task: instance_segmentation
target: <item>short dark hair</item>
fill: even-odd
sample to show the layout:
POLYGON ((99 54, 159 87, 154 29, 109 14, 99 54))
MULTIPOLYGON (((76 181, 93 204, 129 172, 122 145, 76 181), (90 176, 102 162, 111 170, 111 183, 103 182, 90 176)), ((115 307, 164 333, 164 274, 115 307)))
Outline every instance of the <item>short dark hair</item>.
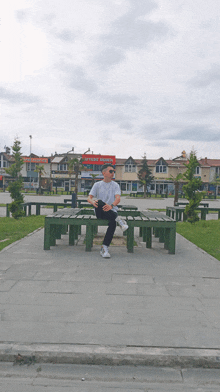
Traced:
POLYGON ((107 164, 102 165, 101 170, 103 173, 103 170, 107 169, 108 167, 112 167, 114 170, 114 166, 111 164, 105 163, 107 164))

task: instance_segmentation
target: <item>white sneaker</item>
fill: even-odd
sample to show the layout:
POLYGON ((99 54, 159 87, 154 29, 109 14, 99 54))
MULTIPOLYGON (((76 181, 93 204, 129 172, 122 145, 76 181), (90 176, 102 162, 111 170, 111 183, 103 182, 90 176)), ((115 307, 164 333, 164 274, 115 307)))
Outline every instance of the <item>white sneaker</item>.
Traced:
POLYGON ((125 221, 119 217, 118 218, 117 216, 116 221, 119 225, 123 232, 128 229, 128 225, 126 223, 126 221, 125 221))
POLYGON ((109 253, 108 248, 106 245, 102 245, 100 253, 103 258, 109 258, 111 257, 109 253))

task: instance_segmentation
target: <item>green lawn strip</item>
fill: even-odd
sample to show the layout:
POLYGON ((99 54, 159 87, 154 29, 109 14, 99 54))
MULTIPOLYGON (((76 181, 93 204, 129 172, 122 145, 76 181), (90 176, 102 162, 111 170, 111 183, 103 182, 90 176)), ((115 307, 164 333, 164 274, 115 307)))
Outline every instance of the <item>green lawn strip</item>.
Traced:
POLYGON ((4 217, 0 217, 0 250, 1 250, 10 244, 24 237, 39 228, 44 227, 44 224, 45 216, 40 215, 42 216, 30 216, 21 218, 16 220, 16 219, 4 217))
POLYGON ((220 261, 220 240, 219 242, 220 234, 220 220, 216 220, 204 221, 200 220, 194 224, 191 224, 187 222, 177 222, 176 228, 177 232, 188 240, 214 257, 220 261))

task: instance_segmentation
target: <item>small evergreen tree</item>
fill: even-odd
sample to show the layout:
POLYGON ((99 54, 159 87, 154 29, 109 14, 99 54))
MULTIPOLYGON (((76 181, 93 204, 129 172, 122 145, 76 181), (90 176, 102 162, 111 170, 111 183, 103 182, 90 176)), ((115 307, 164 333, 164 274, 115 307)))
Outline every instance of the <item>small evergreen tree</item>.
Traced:
POLYGON ((183 178, 187 183, 183 186, 183 190, 185 194, 186 199, 189 200, 189 204, 186 206, 185 211, 187 218, 187 219, 190 223, 194 223, 199 220, 198 214, 196 213, 196 209, 199 205, 203 197, 203 193, 202 192, 198 192, 199 189, 202 184, 201 178, 196 178, 195 175, 194 177, 196 168, 199 164, 194 151, 191 151, 190 156, 189 162, 186 164, 184 164, 187 169, 185 173, 183 174, 183 178))
POLYGON ((154 178, 150 169, 147 163, 147 161, 146 156, 144 156, 141 162, 141 168, 138 172, 138 177, 140 184, 142 184, 144 188, 144 198, 146 198, 147 186, 149 186, 153 180, 154 178))
POLYGON ((12 155, 14 158, 15 163, 12 164, 6 171, 13 179, 13 180, 9 185, 9 191, 13 200, 10 204, 9 206, 9 210, 12 214, 12 217, 16 219, 25 215, 21 205, 24 201, 23 195, 22 195, 21 191, 23 183, 22 177, 20 173, 21 170, 23 165, 23 158, 22 160, 20 149, 21 151, 21 145, 20 141, 16 138, 12 147, 12 151, 13 151, 12 155))

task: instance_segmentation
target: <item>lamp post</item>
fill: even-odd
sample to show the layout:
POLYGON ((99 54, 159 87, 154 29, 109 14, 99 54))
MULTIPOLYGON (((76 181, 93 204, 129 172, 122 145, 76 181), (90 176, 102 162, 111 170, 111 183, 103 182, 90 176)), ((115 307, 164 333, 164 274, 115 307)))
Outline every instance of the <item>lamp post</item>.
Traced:
POLYGON ((30 139, 30 191, 31 189, 31 147, 32 135, 29 135, 30 139))

